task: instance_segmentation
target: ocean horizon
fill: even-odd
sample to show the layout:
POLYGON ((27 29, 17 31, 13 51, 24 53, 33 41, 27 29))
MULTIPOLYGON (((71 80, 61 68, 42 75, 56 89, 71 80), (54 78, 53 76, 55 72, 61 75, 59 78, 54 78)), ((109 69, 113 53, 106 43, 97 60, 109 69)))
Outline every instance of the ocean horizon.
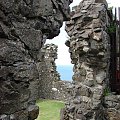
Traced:
POLYGON ((61 80, 70 81, 72 81, 73 71, 73 65, 57 65, 57 70, 60 75, 61 80))

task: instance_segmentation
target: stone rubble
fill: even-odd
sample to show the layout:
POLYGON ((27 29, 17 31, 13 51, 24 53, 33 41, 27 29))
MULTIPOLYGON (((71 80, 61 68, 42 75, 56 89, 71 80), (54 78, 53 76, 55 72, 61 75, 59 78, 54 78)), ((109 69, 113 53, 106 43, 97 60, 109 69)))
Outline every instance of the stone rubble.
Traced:
POLYGON ((107 95, 109 96, 105 96, 104 103, 105 111, 106 119, 109 120, 120 120, 120 95, 107 95))
POLYGON ((56 88, 56 91, 53 90, 54 95, 54 99, 57 100, 67 102, 71 96, 72 90, 73 89, 71 89, 73 85, 71 81, 65 81, 61 80, 57 82, 54 82, 53 87, 56 88))

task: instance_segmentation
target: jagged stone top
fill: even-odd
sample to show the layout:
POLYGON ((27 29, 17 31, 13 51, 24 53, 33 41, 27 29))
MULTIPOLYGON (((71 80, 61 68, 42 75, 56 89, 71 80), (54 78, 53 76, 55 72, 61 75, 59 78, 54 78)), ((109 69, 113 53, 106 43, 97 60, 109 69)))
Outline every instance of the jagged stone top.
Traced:
POLYGON ((54 44, 48 44, 44 45, 41 51, 44 53, 44 58, 46 59, 50 59, 48 60, 53 59, 53 60, 57 59, 57 52, 58 46, 54 44))

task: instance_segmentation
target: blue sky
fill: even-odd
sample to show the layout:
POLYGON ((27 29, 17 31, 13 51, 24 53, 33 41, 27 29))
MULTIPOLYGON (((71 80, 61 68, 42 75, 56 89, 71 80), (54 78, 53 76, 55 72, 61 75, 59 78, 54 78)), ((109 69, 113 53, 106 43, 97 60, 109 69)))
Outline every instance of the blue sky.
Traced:
MULTIPOLYGON (((47 40, 47 43, 53 43, 57 45, 58 45, 58 59, 56 60, 56 64, 59 65, 71 65, 70 55, 68 51, 68 47, 66 47, 64 43, 65 43, 65 42, 68 38, 68 36, 64 29, 65 29, 65 25, 64 23, 62 29, 61 27, 61 31, 59 35, 60 36, 58 36, 51 40, 47 40)), ((109 6, 119 7, 120 5, 120 0, 107 0, 109 6)), ((81 0, 73 0, 73 3, 69 6, 72 8, 74 6, 79 4, 81 0)))
POLYGON ((58 65, 60 66, 57 66, 57 70, 60 74, 60 76, 61 80, 72 81, 73 71, 72 70, 72 66, 68 65, 69 66, 65 65, 66 66, 62 65, 58 65))

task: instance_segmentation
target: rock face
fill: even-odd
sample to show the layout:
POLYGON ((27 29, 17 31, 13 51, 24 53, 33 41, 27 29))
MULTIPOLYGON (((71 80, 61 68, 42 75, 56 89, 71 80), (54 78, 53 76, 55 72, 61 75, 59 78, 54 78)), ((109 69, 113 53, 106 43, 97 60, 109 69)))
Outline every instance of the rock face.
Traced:
POLYGON ((66 30, 69 36, 70 36, 70 40, 66 41, 66 45, 69 47, 69 51, 71 55, 72 62, 74 65, 74 70, 73 81, 74 79, 73 93, 71 97, 71 100, 67 103, 65 108, 61 111, 61 120, 103 120, 106 118, 104 108, 105 110, 104 103, 104 92, 106 88, 109 76, 108 77, 109 65, 109 58, 110 54, 109 46, 110 48, 109 40, 110 42, 109 37, 106 31, 107 31, 107 27, 109 24, 109 18, 107 9, 107 5, 105 0, 83 0, 79 5, 79 6, 74 7, 74 8, 71 14, 71 20, 67 22, 66 23, 66 30))
POLYGON ((38 71, 37 64, 40 60, 39 56, 40 56, 41 52, 40 50, 47 38, 52 38, 58 35, 63 22, 64 21, 69 19, 69 5, 73 0, 0 0, 0 120, 34 120, 37 116, 39 110, 35 105, 35 101, 38 96, 37 90, 38 84, 41 79, 38 71))

